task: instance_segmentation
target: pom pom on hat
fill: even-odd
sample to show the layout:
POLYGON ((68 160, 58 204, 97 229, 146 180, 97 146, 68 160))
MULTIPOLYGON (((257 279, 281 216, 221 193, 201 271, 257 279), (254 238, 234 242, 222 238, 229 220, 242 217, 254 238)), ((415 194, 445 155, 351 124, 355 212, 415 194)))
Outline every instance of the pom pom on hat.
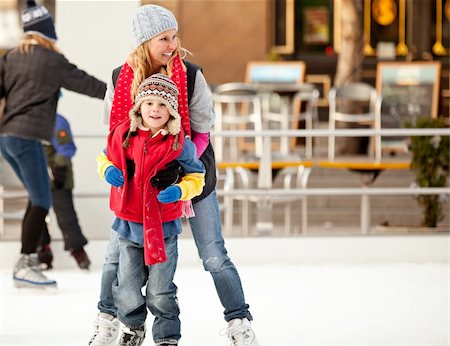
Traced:
POLYGON ((134 38, 137 46, 157 36, 163 32, 172 29, 178 30, 178 24, 176 19, 172 12, 163 7, 156 5, 146 5, 140 7, 137 11, 133 19, 133 28, 134 38))
POLYGON ((27 0, 27 8, 22 13, 22 17, 23 29, 25 33, 33 33, 42 36, 47 39, 54 41, 58 40, 57 38, 52 18, 49 13, 45 7, 41 5, 37 5, 34 0, 27 0))

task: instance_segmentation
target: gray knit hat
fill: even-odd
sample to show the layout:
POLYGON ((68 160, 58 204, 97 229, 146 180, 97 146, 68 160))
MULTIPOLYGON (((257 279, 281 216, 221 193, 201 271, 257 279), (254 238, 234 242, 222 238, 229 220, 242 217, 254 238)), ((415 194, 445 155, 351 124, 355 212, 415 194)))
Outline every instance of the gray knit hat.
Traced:
POLYGON ((136 44, 138 46, 165 31, 172 29, 178 30, 178 24, 176 19, 172 12, 160 6, 154 5, 147 5, 139 7, 133 19, 133 31, 136 44))

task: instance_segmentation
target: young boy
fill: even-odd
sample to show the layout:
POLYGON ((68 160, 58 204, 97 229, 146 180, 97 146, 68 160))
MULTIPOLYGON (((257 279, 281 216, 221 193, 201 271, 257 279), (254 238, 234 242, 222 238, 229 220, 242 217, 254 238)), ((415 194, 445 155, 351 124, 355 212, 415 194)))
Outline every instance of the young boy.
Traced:
POLYGON ((176 295, 177 288, 173 281, 177 260, 177 236, 181 231, 181 220, 182 212, 191 199, 201 193, 204 183, 204 166, 197 158, 194 144, 184 137, 178 112, 178 89, 171 79, 161 74, 156 74, 149 77, 139 86, 133 107, 130 112, 130 119, 119 124, 110 131, 106 154, 98 157, 100 174, 112 185, 110 196, 110 206, 116 216, 112 229, 119 233, 120 258, 117 281, 113 289, 119 319, 124 325, 118 345, 141 345, 145 336, 145 320, 148 307, 155 317, 152 330, 155 344, 159 346, 176 345, 181 336, 180 329, 179 311, 176 295), (174 158, 179 162, 185 174, 180 182, 160 191, 149 182, 157 171, 164 168, 174 158), (147 284, 146 295, 142 295, 141 288, 147 284))

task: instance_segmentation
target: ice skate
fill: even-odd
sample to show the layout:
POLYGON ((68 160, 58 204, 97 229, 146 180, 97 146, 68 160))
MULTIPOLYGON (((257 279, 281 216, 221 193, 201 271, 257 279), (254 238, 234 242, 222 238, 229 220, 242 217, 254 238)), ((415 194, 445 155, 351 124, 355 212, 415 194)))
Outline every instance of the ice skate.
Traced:
POLYGON ((229 344, 231 346, 259 346, 259 342, 258 342, 252 329, 250 322, 247 318, 242 319, 234 319, 228 322, 228 328, 227 333, 229 344))
POLYGON ((53 268, 52 264, 53 260, 53 254, 49 244, 45 244, 38 248, 38 250, 37 254, 40 265, 41 270, 46 270, 51 269, 53 268))
POLYGON ((110 346, 117 345, 117 341, 119 334, 120 326, 120 322, 116 317, 110 320, 103 318, 99 315, 96 320, 94 326, 94 334, 88 344, 88 345, 93 346, 110 346))
POLYGON ((122 329, 122 333, 118 343, 119 346, 141 346, 145 338, 145 327, 143 326, 142 328, 136 329, 131 330, 131 329, 127 327, 123 327, 122 329))
POLYGON ((87 255, 87 254, 83 248, 82 248, 78 250, 72 250, 71 252, 71 256, 73 256, 77 263, 80 269, 84 269, 88 270, 91 263, 87 255))
POLYGON ((22 254, 14 269, 13 274, 14 286, 18 288, 28 287, 33 288, 39 288, 56 287, 56 281, 49 279, 43 274, 39 268, 38 258, 36 254, 22 254))

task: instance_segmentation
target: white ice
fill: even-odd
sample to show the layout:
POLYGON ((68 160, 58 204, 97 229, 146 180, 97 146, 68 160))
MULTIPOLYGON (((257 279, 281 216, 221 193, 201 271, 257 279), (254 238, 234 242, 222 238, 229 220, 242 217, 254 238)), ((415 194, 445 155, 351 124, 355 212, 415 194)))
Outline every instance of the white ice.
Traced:
MULTIPOLYGON (((232 258, 237 265, 254 319, 252 325, 262 346, 339 346, 450 346, 449 301, 449 288, 450 270, 445 252, 448 247, 448 238, 440 238, 445 243, 434 251, 443 253, 444 261, 434 256, 430 248, 430 260, 426 260, 423 251, 412 248, 412 253, 394 258, 392 254, 397 246, 400 253, 407 251, 396 245, 384 245, 374 238, 369 246, 370 239, 363 237, 353 243, 355 252, 367 252, 367 256, 351 255, 344 245, 340 258, 332 247, 344 244, 345 236, 333 243, 327 238, 307 239, 302 237, 289 239, 258 238, 252 239, 228 239, 227 244, 232 258), (379 259, 370 258, 371 254, 379 253, 379 259), (414 251, 418 252, 416 257, 420 260, 414 260, 414 251), (382 259, 385 250, 387 261, 382 259)), ((92 324, 97 312, 96 307, 99 291, 103 242, 94 242, 86 248, 94 261, 94 267, 89 273, 79 270, 65 252, 56 253, 55 268, 47 274, 58 281, 58 288, 54 292, 13 288, 10 268, 0 265, 0 345, 54 346, 73 345, 86 345, 92 333, 92 324)), ((225 332, 226 325, 222 317, 222 307, 216 294, 212 279, 202 268, 197 259, 192 239, 180 239, 180 262, 175 281, 179 289, 178 295, 181 309, 182 335, 180 346, 213 346, 226 344, 225 332)), ((5 255, 18 249, 15 243, 10 252, 1 247, 0 259, 3 263, 12 261, 5 255)), ((153 345, 150 332, 143 345, 153 345)), ((409 244, 406 237, 397 244, 409 244)), ((150 314, 147 322, 150 329, 152 319, 150 314)), ((63 246, 57 243, 53 248, 63 246)))

